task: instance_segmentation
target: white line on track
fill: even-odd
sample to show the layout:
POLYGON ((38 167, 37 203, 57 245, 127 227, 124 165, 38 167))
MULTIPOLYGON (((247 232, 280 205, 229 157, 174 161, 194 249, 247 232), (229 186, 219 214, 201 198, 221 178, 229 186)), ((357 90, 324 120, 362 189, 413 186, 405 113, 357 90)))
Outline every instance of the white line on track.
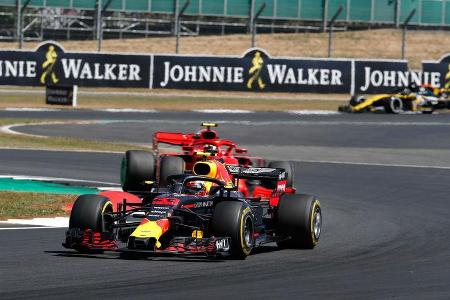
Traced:
POLYGON ((115 108, 107 108, 105 109, 97 109, 94 111, 100 111, 114 113, 153 113, 157 113, 160 111, 153 109, 143 109, 125 108, 121 109, 115 108))
POLYGON ((106 185, 118 186, 120 184, 116 183, 100 181, 86 180, 85 180, 69 178, 53 177, 32 176, 20 175, 0 175, 0 178, 11 178, 17 180, 29 180, 44 181, 48 181, 69 182, 76 182, 93 183, 97 184, 106 185))
POLYGON ((229 114, 248 114, 255 113, 255 111, 246 110, 242 110, 236 109, 235 110, 231 109, 202 109, 200 110, 193 110, 191 111, 201 113, 220 114, 224 113, 229 114))
POLYGON ((5 111, 10 111, 14 112, 18 111, 25 112, 50 112, 61 111, 61 109, 40 108, 25 108, 27 107, 19 108, 12 107, 3 109, 5 111))
POLYGON ((340 112, 328 110, 291 110, 293 111, 288 111, 289 114, 298 115, 337 115, 341 114, 340 112))
POLYGON ((331 164, 338 164, 355 165, 368 166, 389 167, 414 168, 429 169, 433 169, 450 170, 450 167, 444 166, 421 165, 401 164, 393 164, 371 163, 358 162, 338 161, 316 160, 291 160, 293 161, 302 163, 310 163, 331 164))
MULTIPOLYGON (((68 227, 69 223, 69 218, 67 217, 56 217, 54 218, 44 218, 22 219, 10 219, 6 221, 0 221, 0 226, 1 224, 5 224, 12 225, 10 224, 21 225, 25 225, 25 227, 36 227, 43 228, 41 227, 56 228, 63 228, 68 227)), ((20 227, 13 227, 16 228, 22 228, 20 227)), ((7 227, 1 227, 4 228, 9 228, 7 227)))
POLYGON ((7 227, 1 228, 0 226, 0 230, 25 230, 42 229, 51 229, 62 228, 66 228, 69 226, 59 227, 55 227, 41 226, 38 226, 34 227, 7 227))

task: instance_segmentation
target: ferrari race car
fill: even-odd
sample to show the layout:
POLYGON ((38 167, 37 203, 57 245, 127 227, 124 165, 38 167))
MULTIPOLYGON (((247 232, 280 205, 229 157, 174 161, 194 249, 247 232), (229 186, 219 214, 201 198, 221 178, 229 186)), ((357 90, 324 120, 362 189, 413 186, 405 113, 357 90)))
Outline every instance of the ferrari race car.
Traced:
MULTIPOLYGON (((232 141, 219 138, 217 131, 211 129, 218 124, 210 123, 202 123, 203 129, 196 133, 191 133, 155 132, 153 140, 153 153, 149 151, 131 150, 127 151, 122 161, 121 172, 121 180, 122 186, 125 191, 130 190, 136 191, 141 190, 148 190, 147 183, 153 181, 158 182, 160 187, 164 187, 168 184, 167 180, 168 176, 181 174, 187 172, 191 172, 195 163, 201 160, 206 156, 215 159, 219 160, 229 165, 238 165, 246 167, 252 166, 255 167, 267 166, 270 168, 285 168, 287 175, 287 183, 288 187, 292 187, 294 178, 294 171, 292 165, 288 162, 273 162, 267 163, 263 158, 248 156, 247 149, 240 148, 232 141), (181 147, 181 150, 167 150, 162 154, 159 148, 160 143, 181 147)), ((239 185, 240 191, 246 196, 250 196, 252 188, 251 181, 247 181, 250 185, 243 182, 239 185)))
POLYGON ((356 113, 363 112, 382 112, 394 114, 398 114, 406 112, 431 113, 438 109, 450 109, 450 102, 448 99, 448 91, 444 89, 440 89, 429 85, 423 85, 419 87, 412 86, 390 94, 378 94, 369 96, 357 95, 353 95, 348 105, 340 106, 338 110, 342 112, 352 112, 356 113))
POLYGON ((168 183, 167 188, 160 188, 156 183, 148 190, 121 192, 108 191, 98 195, 82 195, 76 201, 71 212, 69 226, 63 246, 81 252, 96 253, 106 251, 117 251, 126 257, 134 257, 164 255, 201 255, 207 257, 228 257, 236 259, 245 259, 251 252, 253 248, 272 242, 283 248, 314 248, 318 242, 321 234, 322 214, 320 203, 314 196, 303 194, 295 194, 295 188, 287 188, 286 171, 281 168, 272 168, 244 167, 236 165, 228 165, 218 160, 205 158, 192 166, 192 174, 184 173, 170 176, 166 179, 168 183), (242 179, 265 182, 265 189, 271 191, 256 197, 245 197, 239 190, 239 184, 242 179))

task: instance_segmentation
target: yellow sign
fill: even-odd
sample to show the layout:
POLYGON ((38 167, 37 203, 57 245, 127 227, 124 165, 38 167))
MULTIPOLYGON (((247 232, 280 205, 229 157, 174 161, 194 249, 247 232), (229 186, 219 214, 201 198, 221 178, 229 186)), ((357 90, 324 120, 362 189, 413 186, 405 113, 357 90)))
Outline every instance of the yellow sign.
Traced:
POLYGON ((253 84, 256 80, 258 86, 261 90, 265 88, 265 86, 266 86, 261 77, 261 72, 264 65, 264 61, 259 51, 258 50, 255 54, 254 58, 252 60, 252 66, 249 71, 249 74, 252 75, 248 81, 247 84, 247 88, 252 90, 253 84))
POLYGON ((49 74, 54 85, 55 84, 59 82, 59 80, 53 70, 55 64, 57 60, 57 56, 58 56, 53 45, 50 45, 46 54, 46 60, 42 65, 43 72, 40 79, 41 84, 46 84, 46 80, 49 74))

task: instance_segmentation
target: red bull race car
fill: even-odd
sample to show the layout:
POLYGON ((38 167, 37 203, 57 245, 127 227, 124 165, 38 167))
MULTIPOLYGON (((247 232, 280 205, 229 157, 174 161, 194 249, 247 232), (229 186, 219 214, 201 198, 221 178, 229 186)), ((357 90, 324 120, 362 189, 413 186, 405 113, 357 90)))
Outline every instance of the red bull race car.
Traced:
POLYGON ((130 191, 107 191, 97 195, 82 195, 75 202, 71 212, 69 226, 63 246, 81 252, 119 251, 125 257, 164 255, 200 255, 208 257, 228 257, 236 259, 244 259, 250 254, 253 248, 274 242, 281 248, 314 248, 318 243, 322 228, 322 213, 320 203, 314 196, 303 194, 296 194, 296 190, 288 185, 285 168, 256 167, 227 164, 218 159, 205 156, 192 165, 192 172, 171 175, 166 178, 167 186, 163 187, 155 183, 146 190, 130 191), (252 197, 246 197, 239 190, 240 180, 250 180, 262 183, 252 197))
POLYGON ((434 87, 430 85, 422 85, 419 87, 412 85, 389 94, 361 95, 353 95, 348 105, 340 106, 338 110, 342 112, 350 112, 354 113, 369 112, 381 112, 393 114, 398 114, 407 112, 422 113, 432 113, 436 110, 441 109, 450 109, 450 102, 448 99, 448 89, 442 89, 434 87))

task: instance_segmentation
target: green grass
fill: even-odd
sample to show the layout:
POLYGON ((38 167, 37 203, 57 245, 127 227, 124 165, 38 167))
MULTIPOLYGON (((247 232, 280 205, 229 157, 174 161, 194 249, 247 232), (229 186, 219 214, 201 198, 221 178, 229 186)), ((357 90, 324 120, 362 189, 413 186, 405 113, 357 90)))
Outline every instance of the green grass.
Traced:
MULTIPOLYGON (((122 143, 113 143, 101 141, 79 139, 75 138, 55 137, 38 137, 10 134, 0 132, 0 145, 4 148, 27 148, 40 149, 63 150, 78 150, 101 151, 123 152, 132 148, 135 149, 144 149, 148 150, 149 148, 122 143)), ((21 119, 0 119, 0 126, 15 124, 32 124, 50 122, 54 122, 57 120, 43 120, 21 119)))
MULTIPOLYGON (((118 108, 151 109, 163 111, 186 111, 194 109, 238 109, 260 111, 316 110, 337 110, 338 106, 343 104, 348 96, 340 95, 286 94, 274 94, 266 95, 251 93, 216 93, 205 91, 160 91, 156 92, 147 90, 103 89, 83 89, 87 92, 91 91, 98 92, 116 92, 116 94, 99 95, 83 94, 78 97, 78 108, 85 109, 118 108), (150 93, 145 96, 128 95, 124 92, 131 92, 150 93), (167 94, 171 92, 178 95, 167 94)), ((44 95, 34 94, 18 94, 3 91, 0 95, 0 108, 13 107, 29 107, 52 108, 60 108, 71 109, 70 107, 52 106, 46 105, 44 99, 44 95)), ((31 89, 25 89, 37 91, 38 89, 31 89)))
POLYGON ((72 195, 61 195, 37 193, 21 192, 0 192, 0 220, 5 220, 15 218, 24 218, 47 217, 66 216, 65 207, 66 205, 74 202, 76 196, 72 195))

